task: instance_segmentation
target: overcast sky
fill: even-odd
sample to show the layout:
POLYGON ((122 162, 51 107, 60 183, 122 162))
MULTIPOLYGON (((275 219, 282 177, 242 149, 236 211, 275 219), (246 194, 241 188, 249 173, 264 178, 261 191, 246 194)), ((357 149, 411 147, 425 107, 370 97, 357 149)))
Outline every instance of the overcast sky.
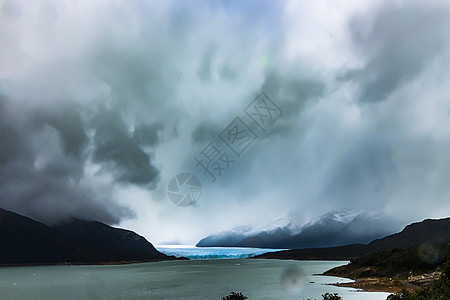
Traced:
POLYGON ((156 244, 175 243, 193 244, 208 234, 239 228, 253 231, 290 223, 300 226, 332 211, 352 211, 377 218, 398 231, 398 224, 450 215, 450 5, 448 1, 303 1, 127 1, 100 1, 0 0, 0 206, 51 224, 73 217, 100 221, 135 230, 156 244), (167 185, 172 177, 181 172, 194 173, 202 183, 203 191, 197 205, 179 208, 166 197, 167 185), (196 165, 194 159, 213 140, 234 162, 213 183, 196 165), (238 116, 259 136, 239 157, 222 144, 219 135, 238 116), (284 113, 262 132, 243 111, 261 91, 265 92, 284 113))

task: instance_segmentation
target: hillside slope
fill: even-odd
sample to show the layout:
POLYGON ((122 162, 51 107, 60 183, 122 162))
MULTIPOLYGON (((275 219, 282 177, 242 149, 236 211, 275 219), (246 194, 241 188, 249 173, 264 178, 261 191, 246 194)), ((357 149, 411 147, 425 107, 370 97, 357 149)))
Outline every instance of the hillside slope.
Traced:
POLYGON ((111 227, 102 223, 76 220, 53 227, 48 226, 36 221, 4 209, 0 209, 0 264, 47 264, 70 263, 109 263, 126 261, 132 262, 168 260, 176 259, 159 252, 143 237, 131 231, 111 227))
POLYGON ((347 260, 367 255, 385 250, 400 249, 404 249, 418 246, 425 243, 434 244, 443 244, 450 243, 450 218, 434 220, 427 219, 421 222, 414 223, 406 226, 401 232, 379 239, 373 241, 368 244, 353 244, 345 246, 335 247, 287 250, 269 253, 258 256, 255 258, 282 259, 311 260, 311 259, 324 260, 347 260))

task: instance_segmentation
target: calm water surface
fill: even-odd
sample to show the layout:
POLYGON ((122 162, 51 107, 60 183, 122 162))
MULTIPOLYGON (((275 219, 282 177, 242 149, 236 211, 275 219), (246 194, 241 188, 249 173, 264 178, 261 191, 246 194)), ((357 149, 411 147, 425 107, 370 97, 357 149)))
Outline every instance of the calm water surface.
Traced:
POLYGON ((326 292, 338 292, 345 300, 358 299, 386 299, 387 293, 365 293, 350 289, 331 286, 326 283, 349 281, 345 279, 313 275, 342 264, 344 262, 292 261, 241 259, 222 259, 218 260, 199 260, 149 263, 113 266, 49 266, 27 267, 0 267, 0 299, 145 299, 220 299, 231 291, 240 291, 251 299, 321 299, 320 295, 326 292))

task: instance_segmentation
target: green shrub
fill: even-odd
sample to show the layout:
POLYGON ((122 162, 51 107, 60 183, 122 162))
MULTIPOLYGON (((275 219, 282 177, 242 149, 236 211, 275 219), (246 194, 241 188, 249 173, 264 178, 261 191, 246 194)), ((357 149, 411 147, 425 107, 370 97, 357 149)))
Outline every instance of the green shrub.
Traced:
POLYGON ((322 295, 322 299, 325 300, 341 300, 344 299, 337 294, 339 293, 330 294, 332 293, 326 293, 322 295))
POLYGON ((222 300, 244 300, 248 298, 248 297, 245 296, 241 293, 237 293, 233 291, 232 291, 230 295, 227 296, 222 298, 222 300))

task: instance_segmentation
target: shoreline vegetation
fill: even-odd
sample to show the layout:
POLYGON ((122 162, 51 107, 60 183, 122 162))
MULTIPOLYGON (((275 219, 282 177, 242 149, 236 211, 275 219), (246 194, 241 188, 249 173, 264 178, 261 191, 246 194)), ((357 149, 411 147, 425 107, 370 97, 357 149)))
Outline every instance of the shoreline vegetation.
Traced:
POLYGON ((437 271, 420 275, 411 275, 405 280, 401 280, 390 278, 369 278, 357 279, 354 283, 332 284, 333 285, 341 287, 347 287, 360 289, 364 291, 375 292, 387 292, 391 293, 387 298, 387 300, 435 300, 450 299, 450 262, 447 262, 437 271))
POLYGON ((443 272, 444 264, 450 261, 450 244, 430 245, 432 244, 424 244, 419 246, 406 249, 396 249, 388 251, 384 251, 359 258, 353 259, 349 264, 331 269, 323 273, 322 275, 348 278, 356 281, 349 283, 337 283, 332 285, 343 287, 357 288, 366 291, 395 293, 404 290, 412 291, 431 286, 442 276, 443 272))
MULTIPOLYGON (((442 272, 438 271, 434 272, 421 275, 410 276, 406 279, 401 279, 386 277, 371 277, 354 279, 354 282, 344 283, 336 283, 328 284, 334 286, 350 288, 354 288, 362 291, 371 292, 382 292, 395 293, 399 292, 403 290, 407 290, 411 291, 416 290, 422 287, 429 286, 436 280, 440 278, 442 272), (420 282, 420 286, 416 284, 420 282)), ((326 275, 326 276, 342 278, 348 278, 348 277, 333 275, 326 275)))

